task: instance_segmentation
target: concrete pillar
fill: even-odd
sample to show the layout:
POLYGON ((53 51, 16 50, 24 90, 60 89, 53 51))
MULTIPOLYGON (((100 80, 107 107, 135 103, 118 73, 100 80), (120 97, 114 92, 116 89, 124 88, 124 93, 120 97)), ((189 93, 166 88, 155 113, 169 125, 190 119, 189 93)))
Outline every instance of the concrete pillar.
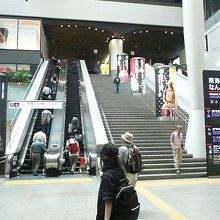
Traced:
POLYGON ((123 40, 121 39, 112 39, 109 44, 110 63, 110 73, 113 77, 114 76, 117 74, 117 55, 121 53, 123 53, 123 40))
POLYGON ((205 158, 206 156, 205 140, 204 115, 203 92, 203 85, 202 74, 204 67, 205 40, 204 23, 204 17, 203 0, 195 0, 191 1, 187 0, 183 0, 183 15, 184 35, 186 56, 188 75, 189 82, 190 100, 190 107, 188 128, 186 138, 186 148, 188 152, 199 158, 205 158))

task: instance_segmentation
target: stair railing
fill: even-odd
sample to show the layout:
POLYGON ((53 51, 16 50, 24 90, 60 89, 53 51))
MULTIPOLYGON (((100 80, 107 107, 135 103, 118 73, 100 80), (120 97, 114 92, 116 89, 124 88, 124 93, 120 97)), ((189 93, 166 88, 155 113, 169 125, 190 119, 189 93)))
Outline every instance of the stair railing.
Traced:
POLYGON ((115 143, 112 135, 110 129, 110 127, 109 127, 107 119, 103 109, 101 105, 100 106, 101 114, 103 118, 104 122, 105 125, 110 138, 110 142, 114 144, 115 143))

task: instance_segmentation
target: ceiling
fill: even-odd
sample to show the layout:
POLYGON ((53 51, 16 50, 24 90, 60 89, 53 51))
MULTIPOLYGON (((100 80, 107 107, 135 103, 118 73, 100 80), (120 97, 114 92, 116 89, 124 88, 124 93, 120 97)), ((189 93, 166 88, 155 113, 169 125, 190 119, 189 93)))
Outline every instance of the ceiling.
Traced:
POLYGON ((97 64, 98 61, 103 61, 107 57, 109 48, 109 41, 113 38, 123 38, 123 52, 128 54, 130 57, 139 56, 146 58, 146 62, 152 61, 150 62, 155 63, 160 62, 165 64, 177 57, 179 52, 184 48, 183 29, 176 27, 167 27, 143 25, 126 24, 118 23, 97 22, 68 20, 64 20, 44 19, 43 22, 45 32, 48 44, 49 52, 49 56, 57 56, 61 58, 69 58, 84 59, 87 63, 91 67, 97 64), (135 56, 130 56, 132 50, 134 52, 135 56), (98 49, 98 53, 94 53, 94 49, 98 49))

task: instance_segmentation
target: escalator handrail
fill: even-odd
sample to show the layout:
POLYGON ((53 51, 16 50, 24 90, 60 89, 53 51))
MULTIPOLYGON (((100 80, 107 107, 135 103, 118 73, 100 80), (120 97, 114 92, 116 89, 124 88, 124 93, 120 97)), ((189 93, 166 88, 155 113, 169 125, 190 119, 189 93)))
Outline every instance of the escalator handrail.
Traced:
MULTIPOLYGON (((24 95, 23 96, 22 100, 25 100, 35 80, 38 72, 43 62, 43 59, 41 59, 39 64, 38 65, 38 66, 30 83, 29 84, 27 89, 24 95)), ((10 129, 11 131, 16 121, 21 110, 22 109, 17 109, 16 113, 15 114, 10 123, 10 129)))

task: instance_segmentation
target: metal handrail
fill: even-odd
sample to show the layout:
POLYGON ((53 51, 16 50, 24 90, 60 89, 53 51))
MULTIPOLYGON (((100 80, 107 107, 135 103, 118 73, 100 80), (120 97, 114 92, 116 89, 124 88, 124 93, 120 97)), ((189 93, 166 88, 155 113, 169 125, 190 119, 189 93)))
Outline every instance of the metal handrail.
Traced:
POLYGON ((104 120, 108 133, 109 134, 111 143, 115 144, 113 137, 110 130, 110 127, 109 127, 107 119, 103 109, 101 105, 100 106, 101 113, 102 115, 104 120))
MULTIPOLYGON (((38 66, 34 74, 34 76, 29 84, 27 89, 24 95, 23 96, 22 100, 26 100, 25 99, 27 96, 32 86, 37 75, 36 73, 38 72, 40 68, 42 63, 43 63, 43 59, 41 59, 39 64, 38 65, 38 66)), ((18 109, 15 114, 10 123, 10 130, 12 130, 13 126, 14 125, 19 114, 21 110, 22 109, 18 109)))
MULTIPOLYGON (((150 109, 154 115, 156 115, 155 100, 156 100, 154 95, 151 93, 155 93, 146 85, 145 84, 146 88, 146 99, 145 96, 143 93, 141 93, 141 97, 146 104, 150 109)), ((180 117, 179 118, 184 121, 185 127, 184 125, 185 129, 185 133, 186 132, 188 124, 188 118, 181 112, 176 108, 172 108, 174 112, 174 122, 175 126, 177 123, 175 122, 177 122, 176 118, 180 117)), ((143 85, 139 85, 139 87, 141 90, 142 91, 143 87, 143 85)), ((127 89, 130 90, 130 89, 127 84, 125 84, 127 89)))

